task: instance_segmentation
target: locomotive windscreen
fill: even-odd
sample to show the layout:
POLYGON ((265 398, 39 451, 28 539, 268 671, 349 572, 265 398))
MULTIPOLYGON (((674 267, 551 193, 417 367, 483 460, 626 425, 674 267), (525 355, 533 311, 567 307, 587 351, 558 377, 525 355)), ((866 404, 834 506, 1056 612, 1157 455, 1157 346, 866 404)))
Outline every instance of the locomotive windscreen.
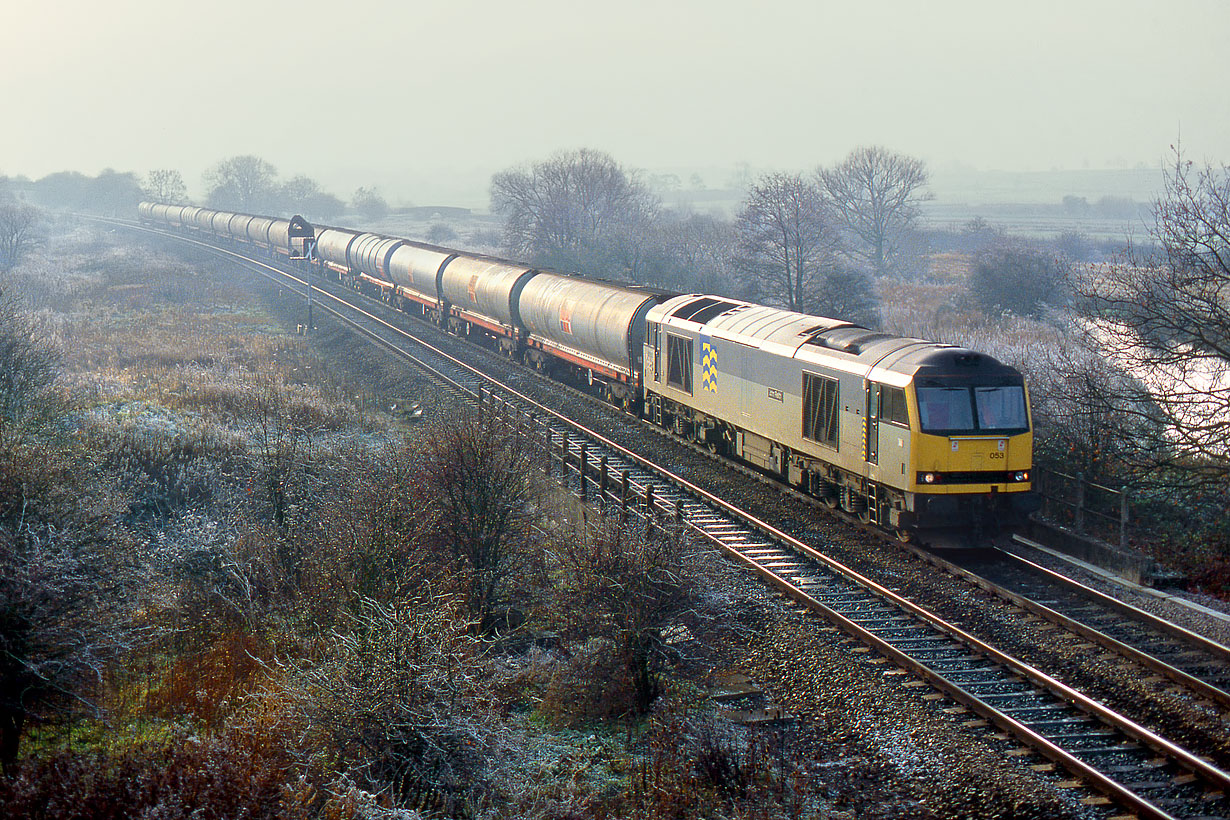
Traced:
POLYGON ((1024 388, 1020 386, 992 386, 982 387, 952 386, 948 387, 918 387, 917 392, 921 425, 924 432, 939 434, 964 434, 1021 432, 1028 429, 1028 420, 1025 402, 1024 388))

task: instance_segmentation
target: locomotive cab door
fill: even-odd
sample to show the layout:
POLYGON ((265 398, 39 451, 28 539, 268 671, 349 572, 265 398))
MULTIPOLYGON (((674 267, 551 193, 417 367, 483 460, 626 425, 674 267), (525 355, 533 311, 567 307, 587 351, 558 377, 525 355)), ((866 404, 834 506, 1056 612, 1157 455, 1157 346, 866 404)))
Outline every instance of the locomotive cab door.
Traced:
POLYGON ((656 382, 661 382, 661 353, 660 330, 660 324, 656 323, 650 323, 649 327, 650 345, 652 349, 653 369, 653 380, 656 382))
POLYGON ((880 385, 875 383, 866 382, 866 411, 864 415, 865 441, 865 461, 870 464, 878 464, 879 452, 879 427, 880 385))

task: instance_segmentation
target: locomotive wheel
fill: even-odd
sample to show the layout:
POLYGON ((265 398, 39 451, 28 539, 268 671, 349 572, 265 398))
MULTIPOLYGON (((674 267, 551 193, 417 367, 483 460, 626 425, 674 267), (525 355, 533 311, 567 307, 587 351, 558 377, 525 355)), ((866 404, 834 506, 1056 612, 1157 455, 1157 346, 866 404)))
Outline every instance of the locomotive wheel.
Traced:
POLYGON ((825 507, 831 510, 836 510, 839 504, 839 500, 837 494, 830 494, 819 497, 825 507))
POLYGON ((909 530, 902 528, 895 528, 894 533, 899 542, 904 543, 910 543, 914 538, 914 533, 909 530))

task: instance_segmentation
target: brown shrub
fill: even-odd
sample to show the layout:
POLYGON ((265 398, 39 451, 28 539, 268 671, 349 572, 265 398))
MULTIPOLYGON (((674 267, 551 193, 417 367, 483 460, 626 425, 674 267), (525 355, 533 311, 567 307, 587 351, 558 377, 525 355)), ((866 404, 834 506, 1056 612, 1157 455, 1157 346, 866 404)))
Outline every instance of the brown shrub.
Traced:
POLYGON ((432 530, 434 520, 423 483, 418 455, 402 445, 386 448, 355 445, 339 454, 322 475, 321 482, 328 490, 312 499, 297 520, 295 529, 286 536, 296 542, 300 553, 298 603, 316 624, 329 625, 358 598, 368 598, 383 603, 414 594, 430 577, 424 563, 424 539, 432 530))
POLYGON ((551 668, 543 681, 541 701, 538 707, 540 713, 554 724, 564 726, 580 726, 598 720, 612 720, 628 715, 635 701, 635 691, 624 660, 611 641, 595 638, 576 646, 569 656, 551 668))
POLYGON ((228 632, 217 637, 212 644, 202 651, 177 658, 163 675, 160 682, 150 688, 147 698, 147 707, 152 715, 173 719, 187 714, 209 728, 217 728, 241 706, 241 701, 254 687, 271 655, 271 647, 264 641, 254 636, 240 632, 228 632))
POLYGON ((162 820, 181 818, 266 818, 309 817, 300 802, 298 814, 289 811, 296 803, 289 800, 293 760, 272 738, 234 731, 220 737, 206 738, 178 737, 168 744, 143 744, 111 754, 61 752, 47 757, 22 760, 11 777, 0 779, 0 801, 9 816, 37 820, 105 820, 138 817, 156 817, 162 820))
POLYGON ((715 815, 734 820, 797 820, 828 817, 827 806, 816 796, 804 764, 787 733, 745 729, 730 722, 719 710, 690 708, 675 700, 655 711, 646 734, 647 752, 629 775, 629 815, 654 820, 715 815))
POLYGON ((485 632, 496 629, 506 621, 506 610, 517 596, 517 585, 539 551, 533 527, 533 510, 538 501, 531 478, 532 462, 523 441, 515 432, 488 419, 463 416, 443 424, 428 445, 423 456, 423 480, 434 518, 436 535, 433 552, 450 587, 461 595, 469 612, 485 632))

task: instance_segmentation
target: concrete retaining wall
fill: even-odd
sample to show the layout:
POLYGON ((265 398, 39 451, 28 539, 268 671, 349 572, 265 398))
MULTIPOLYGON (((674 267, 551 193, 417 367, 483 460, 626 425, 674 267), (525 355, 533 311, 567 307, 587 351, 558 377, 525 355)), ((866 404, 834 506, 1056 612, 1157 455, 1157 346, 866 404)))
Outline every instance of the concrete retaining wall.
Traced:
POLYGON ((1123 550, 1094 538, 1076 533, 1066 528, 1031 517, 1024 528, 1023 534, 1029 539, 1107 570, 1136 583, 1144 585, 1153 585, 1160 580, 1173 583, 1173 579, 1160 577, 1155 560, 1137 553, 1123 550))

